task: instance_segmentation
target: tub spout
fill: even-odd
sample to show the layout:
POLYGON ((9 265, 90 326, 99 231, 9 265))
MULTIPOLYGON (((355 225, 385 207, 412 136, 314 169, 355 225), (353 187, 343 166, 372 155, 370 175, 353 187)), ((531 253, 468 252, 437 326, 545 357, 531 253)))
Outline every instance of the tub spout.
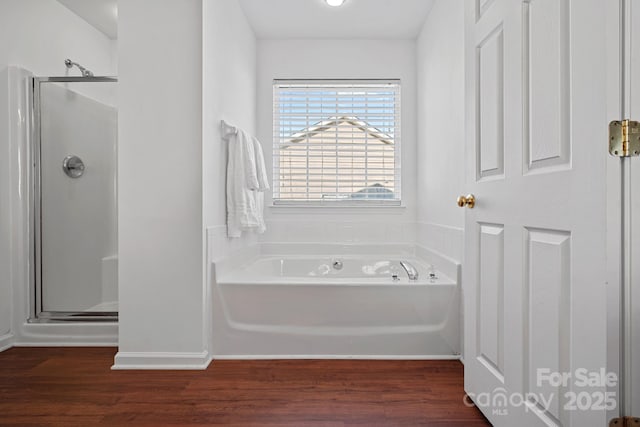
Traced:
POLYGON ((409 280, 417 280, 419 275, 417 269, 410 263, 406 261, 400 261, 400 265, 403 267, 406 272, 408 276, 409 280))

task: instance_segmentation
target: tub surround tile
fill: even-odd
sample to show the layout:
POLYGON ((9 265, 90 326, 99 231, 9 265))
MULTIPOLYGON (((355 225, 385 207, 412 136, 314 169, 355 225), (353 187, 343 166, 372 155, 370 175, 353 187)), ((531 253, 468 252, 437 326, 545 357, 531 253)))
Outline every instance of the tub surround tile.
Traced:
POLYGON ((290 241, 300 242, 307 241, 317 241, 323 237, 324 233, 323 224, 319 223, 298 223, 292 222, 287 229, 287 240, 290 241))
POLYGON ((388 242, 395 242, 404 241, 404 232, 402 224, 392 223, 394 224, 388 224, 385 228, 385 236, 384 240, 388 242))
POLYGON ((403 254, 409 255, 413 255, 415 251, 413 245, 399 244, 379 244, 373 245, 369 244, 347 243, 263 243, 259 245, 261 254, 269 256, 281 255, 285 256, 292 255, 327 256, 346 255, 387 255, 392 254, 396 256, 403 254))
POLYGON ((303 221, 299 220, 292 221, 272 220, 267 222, 267 232, 259 237, 259 241, 265 243, 277 242, 322 243, 415 243, 416 223, 373 220, 351 221, 319 221, 314 218, 310 224, 308 220, 303 221))
POLYGON ((337 230, 338 234, 336 237, 336 241, 345 242, 349 243, 354 241, 354 227, 352 223, 345 223, 343 224, 338 224, 337 230))
POLYGON ((256 245, 258 241, 258 236, 254 233, 247 233, 239 238, 229 238, 227 235, 227 229, 226 225, 220 225, 207 228, 207 257, 208 263, 228 257, 232 254, 242 250, 242 249, 256 245))
POLYGON ((245 264, 251 263, 255 259, 261 255, 261 245, 256 244, 236 250, 230 253, 228 257, 215 260, 210 263, 211 269, 211 277, 207 283, 214 283, 217 276, 223 275, 227 272, 238 268, 245 264))
POLYGON ((386 227, 383 225, 374 223, 366 222, 361 223, 357 223, 353 225, 354 240, 357 242, 367 243, 371 243, 384 242, 386 233, 385 231, 386 227))
POLYGON ((417 229, 416 224, 415 222, 412 222, 408 223, 402 223, 403 241, 413 244, 417 243, 416 242, 416 235, 417 229))
POLYGON ((427 263, 433 265, 441 272, 449 278, 459 283, 461 282, 461 264, 457 261, 432 249, 417 245, 415 247, 415 252, 417 257, 427 263))
POLYGON ((464 233, 464 229, 462 228, 426 222, 418 222, 416 225, 417 244, 426 248, 429 248, 454 260, 461 261, 463 257, 464 233))
POLYGON ((325 240, 332 241, 336 241, 338 236, 338 224, 334 222, 328 222, 324 223, 324 230, 323 239, 325 240))

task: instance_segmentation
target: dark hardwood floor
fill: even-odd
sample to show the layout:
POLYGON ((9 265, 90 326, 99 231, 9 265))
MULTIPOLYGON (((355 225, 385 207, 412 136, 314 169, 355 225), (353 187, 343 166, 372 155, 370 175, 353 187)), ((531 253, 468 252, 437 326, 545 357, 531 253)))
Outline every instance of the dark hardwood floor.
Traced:
POLYGON ((456 361, 362 361, 328 360, 214 361, 206 371, 110 371, 116 349, 110 348, 14 348, 0 354, 0 426, 208 426, 213 425, 236 426, 344 427, 409 426, 480 426, 489 425, 478 410, 463 405, 462 365, 456 361))

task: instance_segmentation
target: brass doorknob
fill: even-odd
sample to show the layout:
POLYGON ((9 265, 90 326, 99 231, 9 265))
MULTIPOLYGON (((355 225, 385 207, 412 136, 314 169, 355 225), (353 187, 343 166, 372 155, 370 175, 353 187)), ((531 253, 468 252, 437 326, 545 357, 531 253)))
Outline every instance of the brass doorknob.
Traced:
POLYGON ((459 207, 465 207, 465 206, 471 209, 474 208, 476 200, 475 201, 475 196, 472 194, 470 194, 465 197, 466 196, 459 196, 457 200, 457 203, 459 207))

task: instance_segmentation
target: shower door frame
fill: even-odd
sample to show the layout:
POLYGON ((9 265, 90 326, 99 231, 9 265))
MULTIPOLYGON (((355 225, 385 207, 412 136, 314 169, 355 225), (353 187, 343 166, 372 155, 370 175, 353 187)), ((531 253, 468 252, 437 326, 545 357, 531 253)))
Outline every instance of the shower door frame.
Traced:
POLYGON ((30 77, 29 88, 31 92, 31 169, 31 187, 30 210, 31 214, 29 219, 30 227, 32 231, 30 258, 32 264, 30 269, 31 273, 30 288, 30 313, 28 321, 32 323, 41 323, 67 321, 118 322, 118 312, 62 311, 47 311, 43 310, 42 245, 42 210, 41 151, 41 83, 87 83, 91 82, 118 83, 117 77, 103 76, 93 76, 89 77, 77 76, 67 76, 65 77, 30 77))

